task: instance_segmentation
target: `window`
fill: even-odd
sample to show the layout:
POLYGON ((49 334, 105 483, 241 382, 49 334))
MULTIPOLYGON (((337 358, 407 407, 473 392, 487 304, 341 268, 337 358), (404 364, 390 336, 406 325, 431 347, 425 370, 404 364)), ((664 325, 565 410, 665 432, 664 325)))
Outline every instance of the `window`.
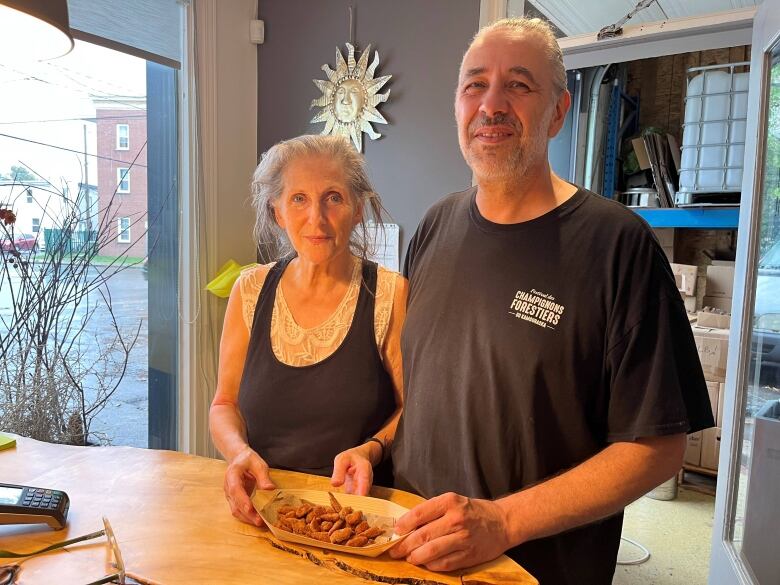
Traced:
POLYGON ((33 203, 33 197, 32 192, 30 188, 27 188, 26 191, 26 201, 29 205, 29 203, 33 203))
MULTIPOLYGON (((178 390, 178 281, 179 219, 178 71, 174 65, 147 60, 78 39, 72 52, 51 62, 10 63, 0 50, 0 174, 23 162, 37 173, 13 189, 0 185, 0 206, 16 210, 16 232, 36 237, 35 249, 46 248, 47 253, 34 255, 24 271, 30 277, 19 278, 16 264, 0 263, 0 429, 56 443, 97 443, 175 449, 177 440, 178 390), (39 233, 32 233, 33 219, 39 218, 39 233), (40 347, 40 334, 47 334, 46 348, 40 347), (120 266, 139 266, 137 270, 113 270, 120 266), (69 76, 86 84, 62 82, 69 76), (153 244, 147 243, 146 220, 153 244), (2 83, 13 79, 13 91, 2 83), (115 318, 117 328, 104 327, 115 318), (26 203, 28 185, 33 203, 26 203), (148 315, 172 316, 149 320, 148 315), (129 127, 134 145, 129 149, 129 127)), ((129 7, 122 18, 148 14, 135 5, 165 5, 182 16, 185 6, 176 0, 143 0, 129 7)), ((99 16, 108 4, 121 5, 120 0, 71 1, 99 16)), ((171 34, 178 39, 176 26, 170 26, 171 34)))
POLYGON ((119 167, 117 170, 117 193, 130 193, 130 183, 129 168, 123 167, 119 167))
POLYGON ((129 150, 129 124, 116 124, 116 150, 129 150))
POLYGON ((126 217, 122 217, 117 219, 117 241, 121 243, 131 243, 130 224, 130 218, 126 217))
POLYGON ((40 218, 32 218, 32 232, 34 233, 38 233, 40 229, 40 218))

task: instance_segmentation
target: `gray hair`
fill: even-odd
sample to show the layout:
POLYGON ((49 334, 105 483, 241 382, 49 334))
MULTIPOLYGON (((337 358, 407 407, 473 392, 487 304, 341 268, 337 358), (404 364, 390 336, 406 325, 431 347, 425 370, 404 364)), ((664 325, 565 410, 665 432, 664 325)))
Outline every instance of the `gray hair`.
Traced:
POLYGON ((251 186, 252 202, 256 212, 256 220, 253 234, 263 262, 268 262, 282 258, 292 253, 293 249, 285 231, 276 222, 273 206, 282 194, 284 172, 292 161, 305 156, 322 156, 341 163, 345 173, 349 194, 354 205, 362 210, 360 222, 353 229, 349 243, 351 252, 364 260, 374 250, 376 234, 370 233, 366 220, 376 222, 378 229, 383 229, 383 219, 387 214, 368 177, 364 157, 353 148, 348 138, 338 135, 303 135, 279 142, 264 153, 253 175, 251 186))
POLYGON ((544 20, 537 18, 505 18, 485 26, 478 31, 470 43, 469 48, 478 40, 490 33, 496 31, 507 31, 512 33, 537 35, 542 40, 549 65, 552 71, 556 99, 567 87, 566 70, 563 61, 563 55, 551 26, 544 20))

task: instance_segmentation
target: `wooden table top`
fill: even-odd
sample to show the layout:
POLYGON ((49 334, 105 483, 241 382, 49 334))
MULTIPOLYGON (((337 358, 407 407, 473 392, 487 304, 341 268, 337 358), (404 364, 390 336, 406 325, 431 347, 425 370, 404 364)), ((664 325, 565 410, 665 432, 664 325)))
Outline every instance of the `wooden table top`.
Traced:
MULTIPOLYGON (((233 518, 221 489, 226 462, 176 452, 120 447, 79 447, 49 444, 18 437, 16 447, 0 452, 0 482, 64 490, 72 500, 65 529, 56 532, 44 525, 26 526, 0 526, 0 549, 22 552, 102 529, 102 516, 108 517, 117 536, 127 570, 153 583, 242 585, 253 583, 304 585, 311 584, 401 583, 413 585, 490 584, 534 584, 538 581, 505 556, 470 570, 450 573, 435 573, 383 555, 375 560, 276 541, 268 530, 247 525, 233 518)), ((50 584, 81 585, 112 572, 106 539, 98 539, 23 561, 17 584, 22 585, 50 584)), ((271 477, 279 488, 332 489, 328 478, 272 469, 271 477)), ((399 490, 375 487, 370 494, 410 507, 423 500, 419 497, 399 490)), ((255 506, 261 507, 270 492, 257 492, 255 506)), ((17 561, 0 558, 0 565, 17 561)))

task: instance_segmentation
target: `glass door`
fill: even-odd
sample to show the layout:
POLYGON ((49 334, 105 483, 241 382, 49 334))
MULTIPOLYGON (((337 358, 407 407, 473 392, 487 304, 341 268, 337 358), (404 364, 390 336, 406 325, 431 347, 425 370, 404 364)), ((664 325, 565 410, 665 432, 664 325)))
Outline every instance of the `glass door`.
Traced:
POLYGON ((736 283, 743 283, 734 304, 738 311, 732 324, 725 410, 718 484, 709 583, 715 585, 741 583, 767 585, 780 583, 780 559, 777 536, 780 532, 780 363, 780 0, 765 0, 756 16, 754 27, 751 91, 749 119, 754 128, 748 127, 738 250, 736 283))

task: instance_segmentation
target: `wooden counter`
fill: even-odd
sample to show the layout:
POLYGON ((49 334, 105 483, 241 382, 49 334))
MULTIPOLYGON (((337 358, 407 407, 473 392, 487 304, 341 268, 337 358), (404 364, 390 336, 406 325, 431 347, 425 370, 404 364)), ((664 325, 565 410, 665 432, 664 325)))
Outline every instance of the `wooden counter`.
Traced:
MULTIPOLYGON (((0 451, 0 480, 4 482, 60 489, 68 492, 71 502, 67 528, 55 532, 45 526, 0 526, 0 548, 22 552, 101 529, 101 516, 107 516, 115 530, 128 572, 159 583, 239 585, 266 583, 275 585, 389 583, 416 585, 485 584, 536 584, 536 580, 506 556, 471 570, 444 574, 431 572, 385 555, 373 560, 275 541, 267 529, 246 525, 233 518, 223 494, 222 484, 225 462, 173 452, 121 447, 78 447, 49 444, 19 437, 16 448, 0 451)), ((99 539, 23 561, 17 584, 81 585, 112 571, 105 539, 99 539)), ((272 470, 271 476, 279 488, 330 489, 329 478, 272 470)), ((411 507, 422 499, 398 490, 374 488, 371 494, 411 507)), ((255 497, 256 505, 261 507, 269 492, 259 492, 255 497)), ((0 559, 0 564, 11 564, 12 560, 0 559)))

